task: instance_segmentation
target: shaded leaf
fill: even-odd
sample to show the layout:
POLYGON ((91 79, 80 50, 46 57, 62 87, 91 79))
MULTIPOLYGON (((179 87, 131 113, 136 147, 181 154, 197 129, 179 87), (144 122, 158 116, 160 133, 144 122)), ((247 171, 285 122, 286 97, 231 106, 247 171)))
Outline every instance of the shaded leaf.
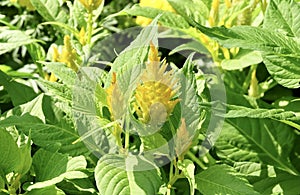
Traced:
POLYGON ((61 5, 60 5, 58 0, 30 0, 30 1, 34 7, 43 18, 47 21, 55 21, 66 22, 68 18, 67 14, 66 13, 62 8, 61 10, 61 5))
POLYGON ((33 98, 37 96, 37 95, 32 88, 26 85, 25 85, 13 80, 14 79, 10 77, 0 70, 0 84, 4 86, 5 89, 8 93, 14 105, 14 107, 32 100, 33 98))
POLYGON ((2 128, 0 128, 0 151, 1 155, 0 162, 0 172, 5 174, 9 173, 13 171, 18 167, 19 163, 20 155, 21 155, 18 147, 12 136, 7 131, 2 128))
POLYGON ((161 184, 161 180, 159 170, 152 165, 148 162, 142 159, 132 156, 133 157, 128 156, 128 157, 121 155, 112 155, 108 154, 110 155, 106 155, 99 160, 97 165, 95 169, 95 176, 97 187, 101 195, 119 195, 138 194, 142 195, 155 194, 157 193, 161 184), (153 170, 136 170, 136 168, 141 169, 144 165, 148 166, 152 166, 153 170))
POLYGON ((233 195, 256 195, 260 194, 253 189, 253 188, 246 179, 238 175, 236 171, 233 168, 226 165, 217 165, 210 167, 206 170, 203 171, 195 176, 196 183, 196 187, 199 191, 205 195, 217 194, 224 195, 230 194, 233 195))
POLYGON ((33 43, 38 41, 34 39, 33 39, 29 36, 24 33, 24 32, 17 30, 5 30, 1 32, 0 33, 0 55, 1 55, 8 52, 21 46, 27 45, 33 43))

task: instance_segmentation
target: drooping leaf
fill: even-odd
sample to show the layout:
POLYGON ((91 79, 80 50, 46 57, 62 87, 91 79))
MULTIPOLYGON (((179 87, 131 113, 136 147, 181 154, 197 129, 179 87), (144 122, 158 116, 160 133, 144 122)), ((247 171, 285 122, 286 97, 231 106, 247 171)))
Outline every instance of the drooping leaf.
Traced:
POLYGON ((236 171, 233 168, 226 165, 214 165, 216 166, 212 166, 200 173, 195 176, 196 186, 196 187, 202 194, 206 195, 217 194, 224 195, 228 194, 241 195, 256 195, 260 194, 253 189, 253 188, 246 179, 238 175, 236 171))
POLYGON ((0 70, 0 83, 5 89, 8 93, 14 105, 14 107, 32 100, 33 98, 37 96, 37 95, 32 88, 26 85, 25 85, 13 80, 14 79, 10 77, 0 70))
POLYGON ((24 46, 33 43, 37 42, 37 40, 33 39, 29 36, 24 33, 24 32, 17 30, 5 30, 1 32, 0 33, 0 55, 1 55, 8 52, 21 46, 24 46))
POLYGON ((9 133, 5 130, 6 129, 0 128, 0 151, 1 155, 0 162, 0 172, 5 174, 9 173, 13 171, 18 167, 19 163, 20 155, 21 155, 18 147, 15 141, 9 133))
POLYGON ((192 41, 185 44, 182 44, 172 50, 169 55, 172 55, 176 53, 180 53, 181 51, 190 50, 203 54, 207 54, 208 55, 209 53, 207 49, 200 43, 196 41, 192 41))
MULTIPOLYGON (((264 59, 264 62, 267 68, 270 73, 278 83, 286 87, 291 88, 296 88, 300 87, 300 65, 299 67, 300 60, 300 56, 294 56, 293 54, 290 56, 286 55, 288 56, 274 54, 270 54, 266 53, 268 54, 263 55, 264 59)), ((298 48, 300 48, 300 44, 299 43, 298 48)))
POLYGON ((101 195, 119 195, 138 194, 143 195, 154 194, 158 193, 159 188, 161 184, 161 179, 159 171, 155 166, 148 162, 144 159, 137 157, 132 156, 114 155, 109 154, 104 156, 99 160, 97 165, 95 169, 95 176, 97 187, 101 195), (148 170, 150 166, 152 169, 148 170), (145 168, 145 170, 142 169, 145 168))
POLYGON ((260 52, 256 51, 244 51, 243 53, 239 52, 237 56, 236 56, 232 59, 224 59, 221 64, 222 68, 226 70, 233 70, 242 69, 252 65, 261 63, 263 60, 260 52))

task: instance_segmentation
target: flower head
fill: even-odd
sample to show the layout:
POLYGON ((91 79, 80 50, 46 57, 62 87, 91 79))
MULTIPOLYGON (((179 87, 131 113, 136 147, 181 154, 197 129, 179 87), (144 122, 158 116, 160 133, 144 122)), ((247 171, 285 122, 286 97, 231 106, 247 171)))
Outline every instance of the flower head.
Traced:
POLYGON ((175 106, 179 101, 179 99, 175 99, 176 91, 176 82, 173 77, 173 71, 166 71, 167 65, 165 61, 161 63, 158 55, 158 51, 152 43, 150 49, 148 56, 148 61, 146 64, 146 68, 144 72, 141 77, 141 83, 137 87, 135 93, 135 100, 133 104, 137 115, 141 121, 145 123, 158 124, 165 122, 167 117, 173 110, 175 106))

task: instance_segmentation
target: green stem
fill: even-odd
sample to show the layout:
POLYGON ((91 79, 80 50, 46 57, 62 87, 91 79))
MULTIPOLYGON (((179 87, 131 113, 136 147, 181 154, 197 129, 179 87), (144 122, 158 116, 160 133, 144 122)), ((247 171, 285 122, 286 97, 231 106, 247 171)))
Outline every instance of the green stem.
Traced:
POLYGON ((91 40, 93 28, 93 15, 92 11, 89 11, 88 14, 87 29, 88 33, 87 38, 87 44, 91 45, 89 44, 91 44, 91 40))
POLYGON ((203 169, 204 169, 208 168, 202 163, 204 162, 202 162, 190 151, 187 152, 188 157, 203 169))
MULTIPOLYGON (((130 143, 130 139, 129 124, 129 119, 128 121, 126 117, 125 116, 125 121, 123 123, 125 122, 125 143, 124 150, 125 148, 125 153, 128 154, 129 147, 130 143)), ((123 124, 122 126, 124 126, 123 124)))

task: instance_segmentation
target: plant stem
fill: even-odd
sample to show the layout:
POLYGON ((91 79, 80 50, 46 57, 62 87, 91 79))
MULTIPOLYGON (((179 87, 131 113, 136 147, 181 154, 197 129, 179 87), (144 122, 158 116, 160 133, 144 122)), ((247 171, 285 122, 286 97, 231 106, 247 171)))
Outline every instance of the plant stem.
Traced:
POLYGON ((91 40, 93 28, 93 15, 92 11, 89 11, 88 14, 87 29, 88 33, 87 38, 87 44, 91 45, 89 44, 91 44, 91 40))
POLYGON ((126 116, 123 122, 123 125, 125 122, 125 128, 124 126, 125 132, 125 143, 124 150, 125 148, 125 153, 128 154, 129 147, 130 143, 130 139, 129 124, 129 120, 127 120, 126 116))
POLYGON ((190 159, 191 157, 192 162, 193 161, 203 169, 206 169, 206 167, 194 154, 190 151, 188 151, 187 154, 190 159))

